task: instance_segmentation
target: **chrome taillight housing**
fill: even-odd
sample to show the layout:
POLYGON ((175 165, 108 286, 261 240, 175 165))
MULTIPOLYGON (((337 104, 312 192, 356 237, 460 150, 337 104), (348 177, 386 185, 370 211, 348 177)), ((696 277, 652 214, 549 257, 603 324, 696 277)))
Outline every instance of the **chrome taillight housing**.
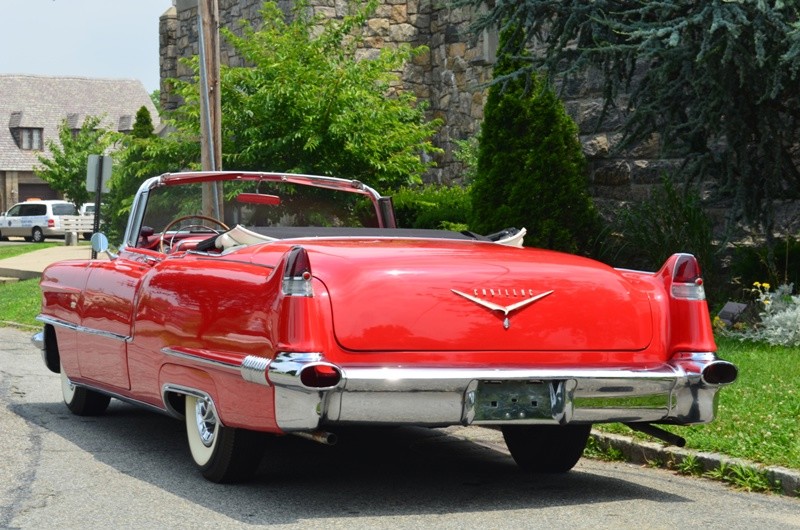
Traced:
POLYGON ((672 273, 671 296, 676 299, 693 300, 705 300, 706 298, 701 272, 699 264, 694 256, 690 254, 678 254, 672 273))
POLYGON ((288 253, 285 263, 282 284, 282 293, 287 296, 313 297, 313 290, 311 281, 312 275, 310 262, 307 251, 302 246, 294 246, 288 253))

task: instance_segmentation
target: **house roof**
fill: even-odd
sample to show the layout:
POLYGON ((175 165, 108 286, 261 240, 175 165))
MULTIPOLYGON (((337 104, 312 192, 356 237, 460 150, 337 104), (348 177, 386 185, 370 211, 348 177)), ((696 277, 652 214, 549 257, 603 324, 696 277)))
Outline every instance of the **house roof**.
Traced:
POLYGON ((158 114, 146 90, 140 81, 131 79, 103 79, 76 77, 55 77, 31 75, 0 74, 0 171, 31 171, 40 164, 36 155, 49 153, 45 146, 43 151, 22 150, 17 145, 11 132, 11 128, 34 128, 43 129, 43 141, 58 139, 58 128, 63 120, 67 120, 71 128, 79 128, 88 116, 102 116, 101 125, 107 129, 118 131, 132 128, 136 113, 144 104, 150 112, 155 126, 159 123, 158 114))

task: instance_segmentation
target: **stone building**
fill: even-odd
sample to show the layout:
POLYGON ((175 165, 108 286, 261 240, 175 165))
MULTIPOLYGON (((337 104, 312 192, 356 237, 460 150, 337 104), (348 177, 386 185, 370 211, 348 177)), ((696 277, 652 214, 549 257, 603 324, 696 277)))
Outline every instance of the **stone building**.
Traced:
MULTIPOLYGON (((469 138, 478 132, 482 120, 486 93, 485 86, 491 77, 497 42, 497 35, 485 34, 473 41, 467 31, 471 18, 470 10, 446 8, 438 0, 383 0, 372 18, 367 23, 364 55, 373 49, 405 43, 413 46, 426 45, 430 52, 407 65, 402 75, 404 86, 428 104, 429 117, 442 119, 444 124, 433 142, 445 151, 437 160, 437 166, 427 176, 427 181, 442 183, 459 182, 463 168, 453 157, 454 141, 469 138)), ((604 106, 597 81, 588 75, 581 83, 571 87, 564 100, 568 111, 577 122, 589 164, 589 178, 595 199, 614 201, 644 196, 651 185, 657 182, 661 171, 673 162, 659 158, 656 142, 643 145, 624 155, 612 155, 612 147, 622 116, 609 115, 601 127, 597 128, 597 119, 604 106)), ((174 5, 160 19, 161 78, 186 78, 190 73, 178 62, 178 58, 197 55, 197 0, 173 0, 174 5)), ((246 19, 258 27, 262 0, 219 0, 221 24, 236 31, 238 20, 246 19)), ((342 16, 346 2, 342 0, 310 0, 311 9, 330 17, 342 16)), ((243 62, 223 40, 221 44, 221 59, 224 64, 238 66, 243 62)), ((178 103, 163 89, 161 102, 166 109, 178 103)), ((282 0, 277 3, 287 12, 292 8, 293 0, 282 0)))

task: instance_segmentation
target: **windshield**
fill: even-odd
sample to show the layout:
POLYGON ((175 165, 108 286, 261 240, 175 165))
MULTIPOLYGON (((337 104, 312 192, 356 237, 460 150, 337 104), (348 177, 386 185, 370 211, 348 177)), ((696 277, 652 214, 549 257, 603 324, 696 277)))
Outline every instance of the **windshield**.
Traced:
POLYGON ((217 183, 222 200, 219 215, 215 217, 212 206, 203 207, 203 186, 207 188, 206 194, 211 198, 211 185, 199 183, 163 186, 158 186, 150 191, 142 222, 141 232, 153 235, 165 232, 208 233, 224 231, 225 227, 212 221, 219 220, 227 227, 232 228, 238 225, 253 231, 263 233, 271 227, 379 227, 377 214, 371 200, 363 195, 316 187, 282 182, 257 182, 225 181, 217 183), (176 219, 189 216, 186 222, 172 224, 176 219))
POLYGON ((52 204, 53 215, 77 215, 77 210, 73 204, 52 204))

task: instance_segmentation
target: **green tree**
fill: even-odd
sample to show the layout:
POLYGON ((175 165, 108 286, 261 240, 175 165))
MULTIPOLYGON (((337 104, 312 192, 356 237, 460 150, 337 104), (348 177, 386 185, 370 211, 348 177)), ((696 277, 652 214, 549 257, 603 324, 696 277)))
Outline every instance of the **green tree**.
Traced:
POLYGON ((509 76, 546 69, 552 76, 567 78, 594 69, 603 79, 607 105, 614 105, 619 95, 627 91, 629 116, 623 146, 657 135, 665 151, 685 157, 683 176, 689 181, 712 177, 733 200, 732 221, 740 218, 760 226, 766 238, 771 241, 775 222, 773 204, 778 198, 797 198, 800 191, 797 144, 800 127, 800 93, 797 89, 800 70, 800 2, 755 0, 676 0, 657 2, 638 0, 528 0, 524 2, 497 2, 485 0, 453 0, 452 4, 476 6, 475 30, 514 27, 529 45, 536 45, 539 53, 526 57, 509 76))
POLYGON ((123 235, 133 198, 141 183, 149 177, 159 173, 152 173, 157 167, 152 156, 153 146, 157 144, 151 115, 146 107, 142 106, 137 112, 131 134, 120 137, 120 148, 114 155, 114 170, 110 184, 110 189, 104 200, 102 215, 105 232, 112 241, 121 240, 123 235))
MULTIPOLYGON (((383 50, 375 56, 360 59, 363 26, 378 4, 375 0, 366 3, 350 2, 353 13, 335 21, 313 16, 306 1, 297 2, 290 22, 286 22, 284 14, 272 1, 262 7, 263 26, 257 30, 245 23, 241 37, 223 29, 224 36, 251 67, 223 67, 221 73, 223 148, 223 166, 238 169, 287 171, 328 175, 359 179, 370 185, 390 188, 421 181, 421 176, 432 163, 423 155, 438 152, 430 140, 440 122, 427 121, 413 94, 402 89, 398 74, 407 60, 428 51, 422 48, 401 47, 383 50)), ((199 98, 196 84, 176 82, 177 90, 185 102, 173 116, 179 133, 195 144, 199 131, 199 98)))
POLYGON ((53 189, 62 193, 78 207, 91 200, 90 193, 86 188, 87 163, 89 155, 102 155, 118 136, 114 133, 100 127, 101 117, 88 116, 79 130, 73 132, 66 120, 62 121, 58 129, 58 141, 48 139, 47 144, 51 156, 39 155, 38 160, 41 165, 34 170, 35 174, 47 182, 53 189))
MULTIPOLYGON (((427 51, 423 48, 383 50, 377 57, 357 58, 366 19, 378 4, 373 0, 365 4, 351 2, 352 14, 334 21, 310 15, 307 1, 297 2, 290 23, 272 1, 265 3, 262 10, 263 26, 256 30, 246 24, 241 38, 223 29, 223 33, 250 67, 222 67, 221 76, 223 168, 241 170, 290 171, 353 178, 386 190, 421 181, 421 175, 432 164, 430 155, 440 151, 429 141, 440 122, 425 120, 424 110, 411 93, 402 90, 398 73, 407 61, 427 51)), ((126 137, 115 161, 109 218, 115 221, 106 229, 120 237, 133 194, 145 178, 167 172, 200 169, 200 129, 199 64, 196 57, 188 62, 196 74, 192 81, 169 80, 183 104, 164 116, 172 132, 167 137, 126 137)))
POLYGON ((133 125, 132 136, 138 138, 151 138, 154 132, 154 128, 151 115, 146 106, 142 106, 136 113, 135 120, 133 125))
POLYGON ((155 108, 159 113, 162 111, 160 97, 161 92, 160 89, 155 89, 150 95, 151 101, 152 101, 155 108))
MULTIPOLYGON (((584 169, 585 163, 575 124, 566 113, 562 103, 545 81, 535 76, 526 79, 507 77, 502 84, 495 84, 489 89, 480 138, 476 174, 471 189, 473 220, 470 226, 475 232, 488 233, 512 226, 527 228, 526 245, 573 252, 586 250, 595 228, 596 214, 590 198, 584 169)), ((519 68, 522 40, 516 32, 506 31, 501 36, 504 52, 499 55, 494 70, 494 77, 503 77, 519 68), (516 50, 508 39, 513 39, 517 44, 516 50)))

